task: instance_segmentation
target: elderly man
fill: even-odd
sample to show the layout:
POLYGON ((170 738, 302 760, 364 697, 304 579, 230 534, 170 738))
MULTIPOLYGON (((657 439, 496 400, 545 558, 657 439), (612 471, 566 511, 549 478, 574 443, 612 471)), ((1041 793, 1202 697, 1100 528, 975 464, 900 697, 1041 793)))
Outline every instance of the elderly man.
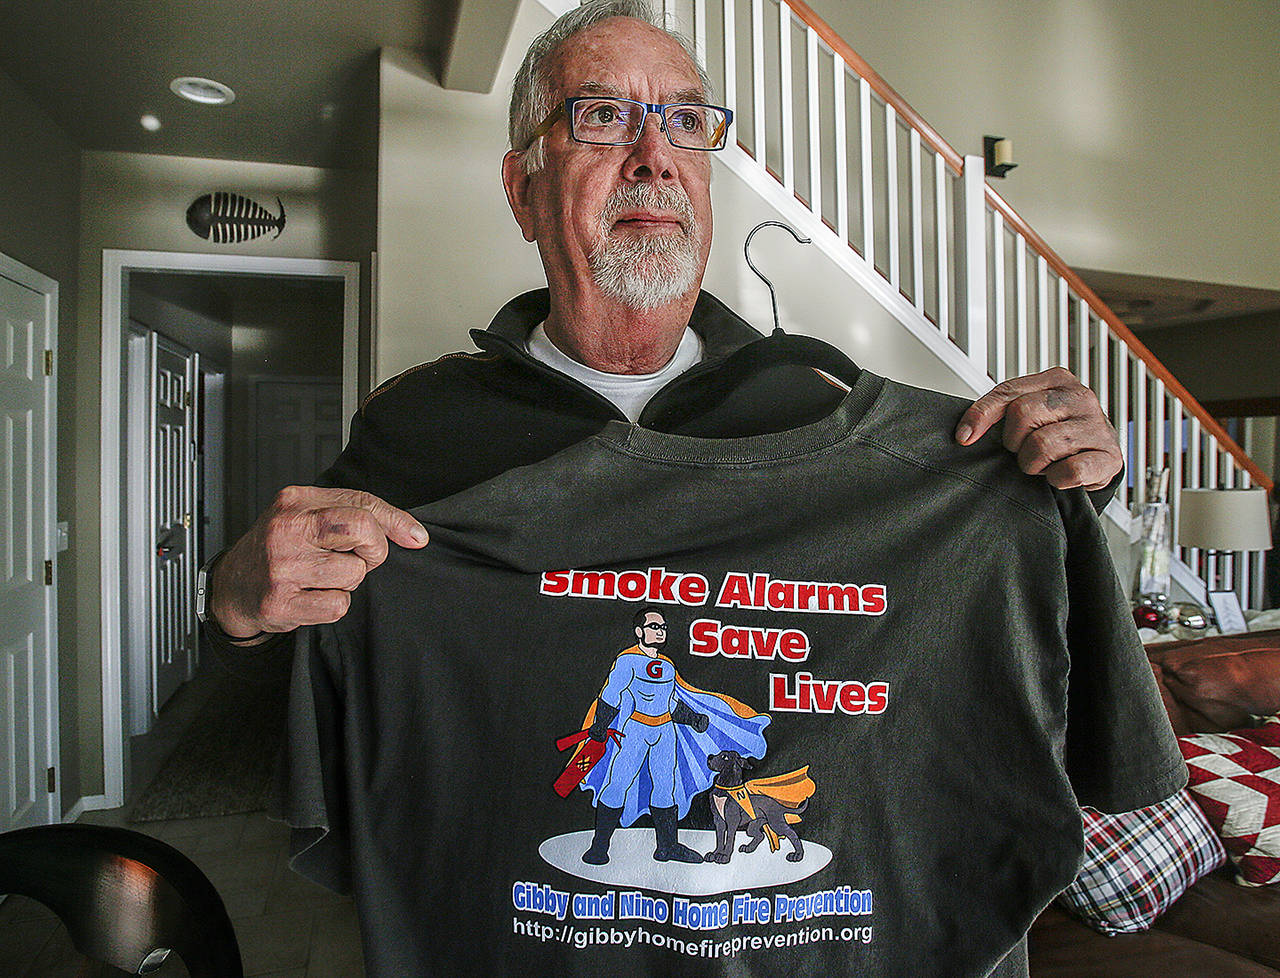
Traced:
MULTIPOLYGON (((623 97, 651 105, 703 101, 707 86, 695 61, 676 39, 647 22, 644 3, 620 2, 579 7, 534 43, 516 81, 511 112, 512 149, 502 163, 503 180, 511 209, 525 237, 539 247, 550 289, 520 297, 501 310, 487 332, 474 335, 483 353, 454 355, 394 377, 371 395, 353 422, 350 443, 318 487, 284 489, 247 535, 214 563, 207 583, 207 618, 227 639, 250 645, 306 624, 335 621, 347 610, 351 591, 385 558, 388 540, 405 547, 424 546, 427 532, 403 510, 451 494, 507 470, 550 455, 620 417, 673 432, 721 437, 791 427, 823 415, 839 394, 815 376, 777 375, 725 392, 716 366, 758 334, 699 288, 711 244, 710 153, 677 145, 667 115, 632 104, 634 137, 619 145, 584 141, 581 101, 565 116, 563 99, 584 96, 623 97)), ((1122 467, 1119 445, 1093 394, 1066 371, 1058 368, 1005 382, 973 404, 955 430, 961 444, 973 444, 1003 416, 1003 441, 1026 472, 1043 475, 1057 488, 1105 489, 1122 467)))
MULTIPOLYGON (((707 85, 690 53, 636 0, 599 0, 563 16, 533 44, 515 81, 503 182, 516 223, 541 253, 549 288, 512 299, 474 339, 481 352, 448 356, 387 381, 362 404, 348 444, 320 487, 290 488, 212 568, 208 620, 220 641, 250 647, 306 624, 334 623, 304 634, 295 677, 288 818, 308 833, 299 869, 358 895, 370 974, 798 974, 1026 974, 1021 934, 1038 907, 1071 878, 1080 824, 1064 765, 1105 798, 1145 804, 1177 790, 1181 762, 1171 737, 1141 737, 1161 711, 1088 502, 1022 477, 984 435, 1003 416, 1003 441, 1023 470, 1062 488, 1107 490, 1121 466, 1116 440, 1092 395, 1061 369, 1004 383, 956 418, 950 399, 915 395, 851 366, 853 394, 791 358, 699 288, 711 242, 710 154, 725 141, 725 114, 707 103, 707 85), (613 600, 662 602, 682 636, 678 654, 743 717, 768 725, 767 746, 742 744, 737 754, 818 784, 794 804, 752 799, 750 785, 722 785, 718 812, 732 795, 750 816, 827 833, 791 862, 760 851, 729 860, 652 859, 652 829, 600 825, 584 866, 580 818, 551 791, 573 705, 598 695, 619 712, 621 730, 579 730, 568 739, 627 737, 626 720, 653 721, 634 697, 597 693, 599 664, 583 665, 613 600), (891 422, 879 461, 802 473, 826 494, 809 516, 790 518, 768 495, 790 453, 702 467, 717 438, 753 448, 805 444, 806 465, 831 465, 833 438, 848 439, 881 391, 891 422), (1070 671, 1086 676, 1063 761, 1066 644, 1087 653, 1070 671), (737 645, 685 650, 683 638, 733 612, 737 645), (585 574, 582 594, 560 569, 617 563, 627 570, 585 574), (902 460, 921 443, 949 468, 902 460), (804 588, 842 596, 838 607, 798 599, 804 588), (967 474, 965 458, 979 459, 986 486, 967 474), (1008 750, 1016 761, 978 770, 1008 750), (989 778, 1006 793, 988 804, 989 778), (886 778, 885 762, 914 773, 886 778)), ((671 737, 694 737, 672 710, 671 737)))

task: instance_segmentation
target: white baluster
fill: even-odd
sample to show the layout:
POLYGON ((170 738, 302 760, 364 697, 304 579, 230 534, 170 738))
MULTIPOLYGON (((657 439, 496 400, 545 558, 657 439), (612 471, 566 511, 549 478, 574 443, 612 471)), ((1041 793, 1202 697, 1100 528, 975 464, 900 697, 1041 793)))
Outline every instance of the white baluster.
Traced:
MULTIPOLYGON (((725 106, 736 113, 737 80, 736 75, 736 43, 735 0, 723 0, 722 6, 723 22, 723 52, 724 84, 723 97, 725 106)), ((753 130, 757 127, 753 124, 753 130)))
POLYGON ((1008 378, 1007 363, 1007 344, 1005 308, 1005 274, 1004 223, 1002 214, 993 208, 991 212, 993 237, 992 262, 994 345, 994 362, 995 380, 999 382, 1008 378))
POLYGON ((1133 411, 1135 447, 1134 478, 1134 491, 1138 505, 1146 503, 1146 472, 1150 461, 1149 452, 1148 376, 1145 363, 1128 353, 1134 369, 1133 411))
MULTIPOLYGON (((1200 419, 1193 415, 1188 418, 1188 431, 1187 444, 1188 448, 1187 471, 1185 478, 1187 488, 1202 488, 1201 473, 1201 445, 1202 437, 1200 419)), ((1200 566, 1200 553, 1198 548, 1184 548, 1184 560, 1195 572, 1198 576, 1203 576, 1200 566)))
MULTIPOLYGON (((699 63, 705 66, 707 59, 707 25, 706 0, 694 0, 693 11, 693 29, 695 50, 699 63)), ((729 43, 729 35, 726 35, 726 43, 729 43)), ((733 0, 726 0, 727 3, 733 0)))
POLYGON ((1235 554, 1238 577, 1237 586, 1237 592, 1240 598, 1242 608, 1248 608, 1252 606, 1252 600, 1251 555, 1246 551, 1235 554))
MULTIPOLYGON (((1140 486, 1145 474, 1140 465, 1131 458, 1130 446, 1130 434, 1133 430, 1129 417, 1129 359, 1128 348, 1122 343, 1117 343, 1117 411, 1120 422, 1119 428, 1121 441, 1130 464, 1129 476, 1134 482, 1134 486, 1140 486)), ((1122 503, 1127 509, 1131 502, 1127 479, 1118 492, 1122 503)))
POLYGON ((947 235, 948 219, 946 207, 946 187, 949 176, 942 154, 934 154, 935 189, 935 228, 936 240, 935 244, 937 259, 938 325, 940 334, 945 337, 949 335, 950 278, 947 248, 947 235))
POLYGON ((1190 457, 1189 461, 1191 473, 1189 488, 1206 488, 1203 476, 1203 467, 1202 444, 1203 438, 1202 423, 1198 417, 1192 416, 1190 420, 1190 436, 1189 440, 1190 452, 1190 457))
POLYGON ((921 139, 917 130, 910 128, 910 158, 911 214, 910 226, 912 246, 912 290, 915 307, 924 314, 923 222, 921 174, 920 156, 921 152, 921 139))
POLYGON ((1155 412, 1154 420, 1155 426, 1155 434, 1153 464, 1157 467, 1167 467, 1166 453, 1168 448, 1166 434, 1167 400, 1167 392, 1164 382, 1158 378, 1154 378, 1155 412))
MULTIPOLYGON (((1094 388, 1099 397, 1104 412, 1111 420, 1118 432, 1122 430, 1118 414, 1111 412, 1110 368, 1111 352, 1111 337, 1105 321, 1098 320, 1098 371, 1095 381, 1094 388)), ((1123 437, 1121 438, 1122 450, 1125 446, 1123 437)))
POLYGON ((1183 547, 1176 546, 1179 522, 1180 491, 1184 484, 1185 471, 1184 466, 1184 435, 1183 428, 1185 412, 1182 402, 1176 398, 1172 400, 1171 426, 1170 501, 1174 503, 1174 539, 1177 556, 1184 561, 1183 547))
POLYGON ((782 153, 782 182, 788 193, 795 193, 795 139, 793 114, 791 12, 785 3, 779 3, 779 43, 781 90, 781 113, 782 153))
POLYGON ((872 163, 871 89, 866 79, 859 77, 860 132, 861 142, 861 208, 863 231, 863 257, 869 269, 874 269, 874 244, 872 163))
POLYGON ((1089 387, 1091 383, 1091 312, 1087 302, 1082 298, 1077 298, 1077 332, 1078 354, 1077 373, 1082 384, 1089 387))
POLYGON ((1015 280, 1014 295, 1016 314, 1016 358, 1017 376, 1028 374, 1029 358, 1028 298, 1026 284, 1026 242, 1020 233, 1014 234, 1015 261, 1015 280))
POLYGON ((895 290, 900 289, 900 267, 897 144, 897 115, 893 107, 886 102, 884 106, 886 141, 885 153, 886 163, 886 193, 888 209, 888 240, 889 280, 895 290))
POLYGON ((1051 362, 1049 317, 1050 311, 1048 288, 1048 264, 1045 256, 1037 255, 1036 291, 1037 319, 1037 370, 1047 369, 1051 362))
POLYGON ((810 209, 818 220, 822 221, 822 167, 820 113, 820 96, 818 62, 818 35, 812 28, 806 26, 807 92, 809 159, 810 209))
POLYGON ((842 242, 847 244, 849 239, 848 190, 848 171, 847 166, 845 82, 846 67, 842 59, 837 55, 833 55, 833 96, 835 120, 835 133, 836 177, 835 181, 836 201, 836 216, 837 232, 842 242))
POLYGON ((1055 363, 1070 369, 1069 304, 1069 291, 1066 281, 1060 276, 1055 276, 1057 284, 1058 296, 1058 353, 1055 363))
MULTIPOLYGON (((763 0, 751 0, 751 22, 753 97, 753 118, 754 152, 757 163, 762 167, 766 167, 766 134, 765 93, 763 0)), ((734 0, 726 0, 727 4, 734 0)), ((788 79, 784 84, 790 84, 788 79)))

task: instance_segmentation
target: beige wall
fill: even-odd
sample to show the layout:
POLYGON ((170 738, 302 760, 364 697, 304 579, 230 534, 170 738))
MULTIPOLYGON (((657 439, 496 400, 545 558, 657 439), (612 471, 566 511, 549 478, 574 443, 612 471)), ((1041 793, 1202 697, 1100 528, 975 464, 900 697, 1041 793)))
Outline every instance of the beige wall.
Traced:
POLYGON ((74 667, 79 699, 78 728, 63 728, 63 739, 78 736, 81 746, 81 794, 92 795, 103 791, 99 575, 99 510, 102 251, 112 249, 238 254, 361 261, 367 275, 372 223, 372 175, 295 166, 103 152, 84 152, 81 179, 81 229, 79 259, 79 344, 76 352, 75 429, 63 448, 75 454, 74 519, 76 616, 73 634, 63 636, 77 651, 74 667), (282 197, 289 221, 280 239, 266 237, 236 245, 214 245, 195 236, 185 225, 185 210, 200 193, 228 188, 266 204, 282 197))
POLYGON ((375 382, 380 381, 412 365, 458 349, 472 349, 467 329, 486 326, 500 304, 517 293, 545 284, 535 248, 523 241, 506 205, 499 168, 506 148, 505 98, 514 70, 512 55, 534 31, 552 19, 537 3, 523 4, 492 95, 442 91, 413 53, 386 50, 382 58, 378 200, 378 286, 375 382))
POLYGON ((811 6, 961 153, 981 153, 984 133, 1012 137, 1020 167, 995 186, 1069 264, 1096 269, 1280 289, 1280 195, 1275 191, 1280 155, 1280 64, 1276 57, 1280 10, 1274 2, 1053 0, 810 0, 811 6))
MULTIPOLYGON (((79 317, 77 312, 80 152, 69 137, 4 75, 0 73, 0 131, 6 134, 4 151, 0 153, 0 252, 59 282, 58 428, 57 519, 68 520, 74 506, 73 436, 75 421, 76 357, 79 317)), ((58 604, 60 748, 61 796, 67 809, 80 797, 79 768, 80 747, 74 734, 78 713, 78 691, 75 646, 71 639, 76 622, 75 553, 69 550, 59 556, 58 604)))

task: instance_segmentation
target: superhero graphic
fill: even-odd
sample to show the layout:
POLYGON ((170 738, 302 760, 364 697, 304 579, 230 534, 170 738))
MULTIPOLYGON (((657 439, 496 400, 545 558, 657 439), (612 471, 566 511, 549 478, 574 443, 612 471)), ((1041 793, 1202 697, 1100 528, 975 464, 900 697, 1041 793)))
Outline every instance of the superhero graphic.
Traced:
POLYGON ((687 814, 693 797, 711 787, 714 776, 705 759, 726 749, 747 757, 764 757, 766 746, 763 733, 771 718, 725 695, 693 688, 679 676, 672 661, 659 652, 667 639, 667 624, 660 610, 649 606, 638 611, 633 622, 637 644, 617 654, 600 694, 585 715, 581 730, 558 741, 561 750, 577 747, 554 788, 564 798, 576 787, 592 792, 596 823, 591 844, 581 858, 591 866, 608 863, 610 839, 618 826, 630 827, 648 810, 654 821, 657 862, 701 863, 703 856, 678 841, 677 822, 687 814))

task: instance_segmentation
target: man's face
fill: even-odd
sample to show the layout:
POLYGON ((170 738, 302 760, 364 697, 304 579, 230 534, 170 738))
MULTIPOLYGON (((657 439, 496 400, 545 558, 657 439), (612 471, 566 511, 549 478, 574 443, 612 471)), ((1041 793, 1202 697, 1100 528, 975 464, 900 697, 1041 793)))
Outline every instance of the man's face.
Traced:
MULTIPOLYGON (((636 308, 651 308, 688 293, 700 283, 711 243, 710 154, 673 147, 660 129, 661 117, 651 113, 637 142, 624 146, 583 145, 571 139, 567 120, 560 120, 544 138, 544 167, 522 180, 510 155, 504 166, 504 178, 516 217, 527 240, 537 241, 553 292, 565 296, 601 292, 636 308), (623 296, 638 289, 639 301, 627 301, 623 296)), ((704 100, 697 72, 680 45, 647 23, 627 18, 612 18, 573 35, 556 53, 552 74, 555 100, 576 95, 603 94, 654 103, 704 100)))
POLYGON ((663 616, 658 613, 650 612, 645 615, 644 623, 636 627, 636 631, 639 645, 646 648, 653 649, 659 648, 665 644, 667 636, 667 627, 663 616))

